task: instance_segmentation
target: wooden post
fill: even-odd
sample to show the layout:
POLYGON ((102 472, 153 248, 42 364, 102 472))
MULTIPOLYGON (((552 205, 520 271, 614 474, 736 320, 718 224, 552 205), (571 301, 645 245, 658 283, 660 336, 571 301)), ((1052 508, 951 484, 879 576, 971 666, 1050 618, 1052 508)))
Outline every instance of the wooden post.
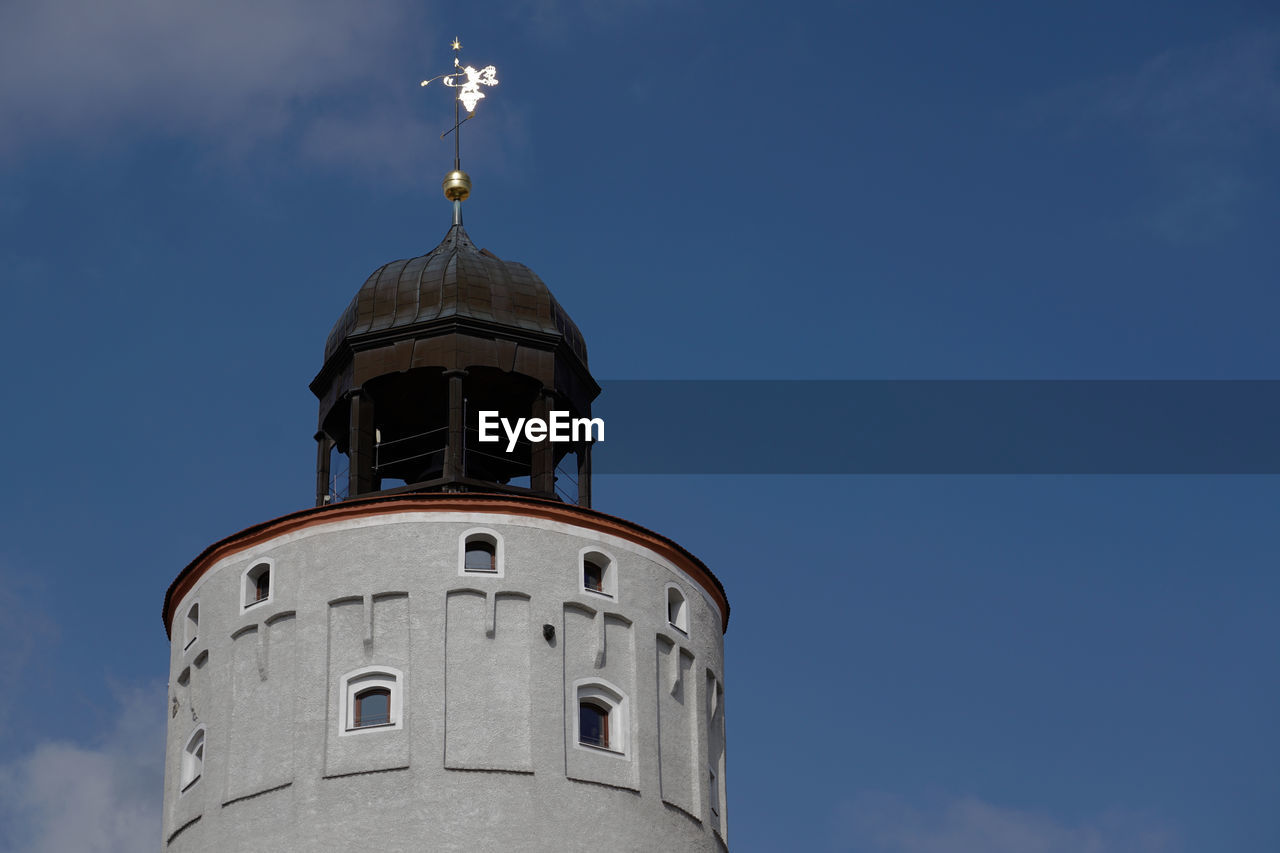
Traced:
MULTIPOLYGON (((578 490, 578 504, 587 508, 591 508, 591 460, 592 442, 588 440, 583 442, 578 452, 578 480, 577 484, 578 490)), ((590 417, 589 411, 585 417, 590 417)))
POLYGON ((333 442, 325 432, 321 430, 316 432, 314 437, 317 443, 316 486, 316 506, 322 506, 326 504, 329 496, 330 459, 333 442))
POLYGON ((443 375, 448 378, 448 435, 443 470, 444 479, 449 482, 457 482, 465 476, 466 469, 465 450, 465 424, 464 379, 468 372, 461 369, 445 370, 443 375))
POLYGON ((374 451, 375 437, 373 400, 363 389, 357 388, 350 391, 349 455, 349 498, 375 491, 379 488, 380 480, 374 470, 374 451))
MULTIPOLYGON (((555 498, 554 473, 554 451, 550 440, 531 443, 531 486, 533 490, 555 498)), ((534 401, 531 416, 545 421, 549 421, 549 413, 554 405, 553 392, 544 388, 534 401)))

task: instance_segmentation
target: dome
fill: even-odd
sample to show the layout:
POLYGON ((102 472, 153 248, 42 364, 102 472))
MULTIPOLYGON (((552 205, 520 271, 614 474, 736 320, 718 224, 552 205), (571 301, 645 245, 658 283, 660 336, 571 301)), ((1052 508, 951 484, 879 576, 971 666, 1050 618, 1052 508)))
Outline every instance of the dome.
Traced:
POLYGON ((382 336, 400 329, 431 324, 435 321, 472 320, 487 328, 501 327, 559 337, 583 365, 587 365, 587 349, 581 332, 541 279, 525 265, 502 260, 487 250, 479 250, 461 225, 453 225, 437 248, 422 256, 390 262, 372 272, 330 332, 325 349, 325 362, 329 361, 346 340, 367 335, 382 336))
POLYGON ((589 443, 560 441, 546 449, 526 443, 498 454, 479 451, 479 412, 501 412, 503 417, 533 419, 566 410, 572 418, 590 417, 591 405, 601 390, 588 369, 584 336, 541 279, 527 267, 479 249, 456 219, 438 247, 424 255, 383 265, 367 278, 328 335, 323 366, 309 385, 319 401, 317 472, 318 501, 378 493, 386 488, 422 491, 507 491, 589 504, 589 443), (577 497, 556 484, 556 466, 579 468, 577 497), (346 455, 346 492, 333 483, 330 456, 346 455))

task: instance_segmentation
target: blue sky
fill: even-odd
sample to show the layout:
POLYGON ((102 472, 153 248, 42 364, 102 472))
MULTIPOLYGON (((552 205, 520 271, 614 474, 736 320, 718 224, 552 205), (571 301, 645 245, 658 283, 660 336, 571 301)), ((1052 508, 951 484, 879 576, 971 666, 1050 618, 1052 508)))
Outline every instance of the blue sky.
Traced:
MULTIPOLYGON (((501 82, 464 130, 464 165, 476 180, 466 225, 478 244, 536 269, 584 330, 597 378, 889 379, 1278 378, 1280 16, 1268 2, 1076 4, 828 2, 756 3, 537 0, 484 7, 404 2, 11 0, 0 8, 0 248, 7 374, 1 430, 8 477, 0 552, 0 679, 23 690, 0 690, 0 850, 149 850, 157 842, 167 645, 158 614, 167 583, 209 541, 311 502, 315 403, 308 390, 330 325, 373 268, 433 248, 450 223, 438 182, 450 164, 447 96, 416 84, 448 68, 455 33, 469 61, 497 64, 501 82)), ((726 643, 730 834, 735 853, 792 849, 862 853, 1097 853, 1280 850, 1275 523, 1280 487, 1275 477, 785 477, 599 477, 595 506, 665 532, 705 559, 725 582, 734 608, 726 643)))

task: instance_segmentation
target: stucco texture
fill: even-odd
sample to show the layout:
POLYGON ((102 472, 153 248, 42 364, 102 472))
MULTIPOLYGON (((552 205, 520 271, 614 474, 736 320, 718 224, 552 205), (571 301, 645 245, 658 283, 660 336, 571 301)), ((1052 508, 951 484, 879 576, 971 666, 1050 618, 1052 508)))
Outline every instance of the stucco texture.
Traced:
POLYGON ((723 665, 723 613, 705 589, 662 555, 625 538, 569 523, 511 513, 402 512, 309 525, 226 555, 202 573, 173 609, 179 615, 199 603, 195 639, 173 632, 163 843, 171 851, 350 850, 521 851, 712 851, 725 849, 723 665), (366 670, 391 674, 397 694, 390 725, 357 729, 341 718, 350 699, 343 680, 366 670), (610 714, 610 749, 581 745, 576 735, 578 690, 598 684, 622 701, 610 714), (460 572, 462 534, 480 527, 502 538, 502 574, 460 572), (583 589, 580 560, 587 549, 609 557, 613 596, 583 589), (206 731, 201 778, 179 790, 183 749, 198 726, 206 731), (271 599, 245 607, 244 572, 265 560, 271 561, 271 599), (673 583, 687 599, 687 632, 668 623, 667 588, 673 583))

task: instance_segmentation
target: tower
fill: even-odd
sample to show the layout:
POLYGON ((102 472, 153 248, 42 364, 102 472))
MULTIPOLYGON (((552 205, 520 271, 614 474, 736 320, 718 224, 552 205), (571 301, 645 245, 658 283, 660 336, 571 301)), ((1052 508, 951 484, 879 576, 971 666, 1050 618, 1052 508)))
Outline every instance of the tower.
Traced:
MULTIPOLYGON (((534 272, 477 247, 462 225, 461 206, 472 188, 455 149, 455 167, 443 183, 454 217, 441 243, 427 254, 386 264, 371 274, 333 327, 312 390, 319 399, 315 506, 253 526, 212 544, 178 574, 165 595, 163 618, 172 645, 163 836, 166 851, 344 850, 521 851, 715 851, 726 847, 723 635, 730 610, 722 585, 701 561, 667 537, 591 508, 591 435, 484 443, 484 417, 588 420, 599 388, 589 371, 585 338, 534 272)), ((462 90, 482 74, 456 60, 446 83, 462 90)))

